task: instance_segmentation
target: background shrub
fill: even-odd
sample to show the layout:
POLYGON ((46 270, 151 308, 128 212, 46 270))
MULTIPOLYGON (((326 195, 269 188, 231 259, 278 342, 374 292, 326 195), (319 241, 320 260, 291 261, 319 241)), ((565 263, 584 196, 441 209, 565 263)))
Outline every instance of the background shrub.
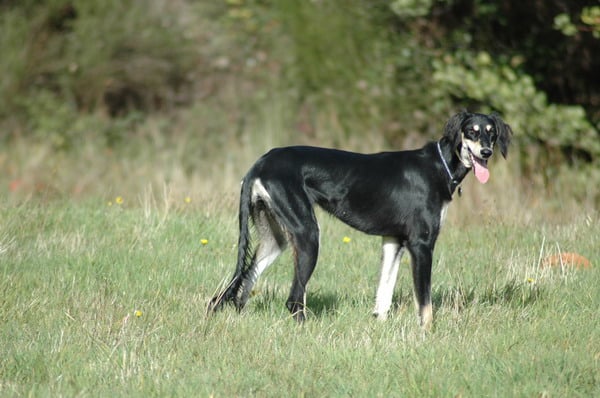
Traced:
POLYGON ((80 142, 93 140, 97 145, 114 147, 134 136, 148 134, 144 122, 148 118, 162 119, 157 134, 218 147, 202 150, 213 154, 229 144, 250 142, 263 124, 288 133, 298 142, 341 146, 355 139, 360 142, 371 136, 385 137, 388 146, 405 147, 436 137, 450 114, 463 107, 473 111, 498 111, 514 128, 522 175, 548 187, 571 169, 583 177, 581 185, 597 184, 600 154, 598 131, 600 124, 600 84, 594 76, 600 68, 598 29, 600 8, 585 1, 530 3, 514 1, 448 0, 421 2, 406 0, 347 1, 229 0, 221 2, 169 1, 32 0, 0 3, 1 40, 0 125, 5 143, 12 137, 32 138, 66 151, 80 142))
MULTIPOLYGON (((6 56, 2 61, 8 73, 2 87, 2 116, 16 120, 22 124, 23 131, 45 136, 60 144, 70 141, 77 132, 68 126, 79 116, 101 111, 111 118, 126 117, 133 111, 149 112, 165 110, 190 103, 192 96, 190 85, 198 60, 198 54, 193 47, 191 38, 187 37, 176 13, 171 13, 166 2, 52 0, 45 2, 27 2, 4 7, 2 23, 8 33, 1 49, 6 56)), ((102 128, 94 134, 104 132, 102 128)))

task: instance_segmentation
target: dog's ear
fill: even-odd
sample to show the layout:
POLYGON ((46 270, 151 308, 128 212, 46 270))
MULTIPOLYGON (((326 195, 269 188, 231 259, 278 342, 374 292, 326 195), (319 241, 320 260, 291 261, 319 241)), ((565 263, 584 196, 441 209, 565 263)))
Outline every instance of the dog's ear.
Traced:
POLYGON ((493 113, 489 116, 494 122, 496 130, 498 134, 497 142, 500 147, 501 154, 506 158, 508 149, 511 139, 513 133, 511 127, 503 121, 497 113, 493 113))
POLYGON ((444 135, 451 143, 453 148, 457 148, 461 141, 461 132, 463 124, 468 117, 469 113, 463 110, 450 118, 446 124, 444 131, 444 135))

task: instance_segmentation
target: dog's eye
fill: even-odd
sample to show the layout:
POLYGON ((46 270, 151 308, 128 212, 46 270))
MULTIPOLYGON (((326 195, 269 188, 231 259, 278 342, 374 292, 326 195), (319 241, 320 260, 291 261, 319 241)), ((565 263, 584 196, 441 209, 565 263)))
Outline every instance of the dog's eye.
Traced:
POLYGON ((479 125, 478 127, 477 125, 472 127, 467 128, 467 130, 466 132, 468 136, 475 138, 479 137, 480 133, 479 125))

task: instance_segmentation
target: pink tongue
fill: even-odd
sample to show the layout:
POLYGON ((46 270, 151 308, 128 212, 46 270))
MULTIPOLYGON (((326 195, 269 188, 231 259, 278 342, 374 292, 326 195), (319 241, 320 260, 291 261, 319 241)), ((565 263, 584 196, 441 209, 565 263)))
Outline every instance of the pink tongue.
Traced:
POLYGON ((473 164, 474 172, 476 176, 480 183, 485 184, 488 180, 490 175, 488 170, 487 167, 481 164, 475 159, 473 159, 473 164))

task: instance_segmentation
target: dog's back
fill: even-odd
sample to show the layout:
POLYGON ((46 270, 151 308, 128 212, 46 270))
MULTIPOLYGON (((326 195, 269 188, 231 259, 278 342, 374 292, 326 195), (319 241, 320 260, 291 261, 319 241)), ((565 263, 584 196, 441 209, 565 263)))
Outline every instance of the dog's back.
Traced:
POLYGON ((305 194, 311 204, 317 204, 325 210, 349 225, 365 233, 377 235, 398 235, 405 227, 405 220, 422 211, 424 202, 440 205, 451 200, 450 193, 443 186, 443 176, 439 173, 423 174, 430 166, 427 154, 434 149, 429 145, 418 150, 361 154, 333 149, 299 146, 276 148, 261 157, 250 170, 244 180, 248 182, 258 180, 267 192, 281 192, 277 197, 289 203, 287 196, 305 194))

